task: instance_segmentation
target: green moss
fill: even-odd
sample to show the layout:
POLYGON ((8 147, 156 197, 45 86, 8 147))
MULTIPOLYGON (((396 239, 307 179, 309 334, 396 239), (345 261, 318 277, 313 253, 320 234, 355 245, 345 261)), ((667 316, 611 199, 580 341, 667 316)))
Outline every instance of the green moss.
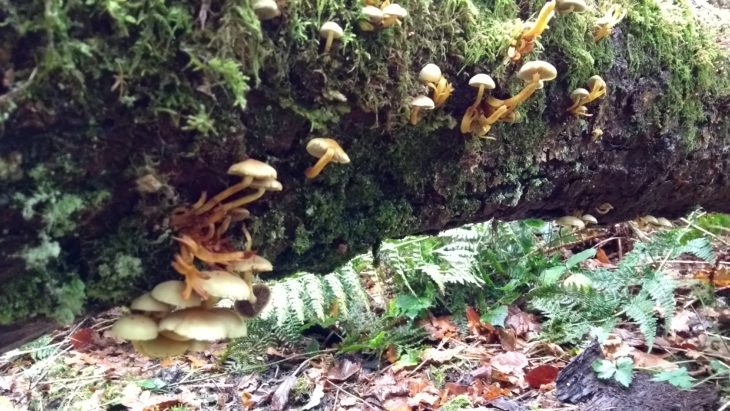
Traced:
POLYGON ((312 242, 309 233, 306 228, 302 225, 298 225, 295 231, 295 236, 292 245, 294 252, 298 254, 302 254, 309 250, 312 246, 312 242))

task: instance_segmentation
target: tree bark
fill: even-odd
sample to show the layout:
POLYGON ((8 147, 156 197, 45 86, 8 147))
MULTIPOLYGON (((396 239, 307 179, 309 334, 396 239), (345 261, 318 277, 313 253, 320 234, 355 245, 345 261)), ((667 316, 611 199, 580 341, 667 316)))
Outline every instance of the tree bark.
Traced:
POLYGON ((490 73, 499 86, 491 94, 503 100, 522 89, 516 74, 521 64, 505 57, 519 20, 536 16, 543 2, 402 1, 410 14, 397 26, 369 33, 359 29, 360 1, 279 0, 282 16, 259 23, 248 1, 133 1, 114 9, 83 0, 0 2, 0 93, 0 281, 0 325, 45 324, 47 319, 66 323, 78 315, 125 302, 161 280, 178 277, 169 266, 176 248, 167 222, 173 207, 194 203, 203 191, 211 195, 235 182, 225 174, 229 164, 251 156, 277 168, 284 191, 268 194, 251 206, 254 249, 274 262, 278 275, 298 270, 327 271, 384 238, 429 232, 486 219, 553 218, 579 211, 593 213, 600 204, 611 203, 613 211, 598 218, 604 225, 649 214, 676 218, 696 206, 730 212, 728 56, 720 50, 727 41, 696 21, 695 14, 714 15, 721 22, 728 11, 697 1, 692 6, 660 7, 652 0, 635 2, 607 39, 594 43, 592 36, 600 10, 554 17, 529 57, 551 62, 560 74, 519 108, 521 122, 496 124, 491 133, 495 140, 483 140, 460 134, 457 124, 477 93, 467 83, 472 74, 490 73), (455 89, 444 107, 425 114, 416 126, 408 124, 409 99, 429 91, 418 79, 419 68, 430 62, 438 64, 455 89), (351 164, 331 164, 314 181, 304 178, 303 171, 317 161, 304 150, 312 137, 335 137, 349 154, 351 164), (570 92, 598 73, 608 82, 608 96, 588 105, 591 117, 577 118, 567 113, 570 92), (317 27, 328 18, 339 22, 347 33, 324 55, 317 27))

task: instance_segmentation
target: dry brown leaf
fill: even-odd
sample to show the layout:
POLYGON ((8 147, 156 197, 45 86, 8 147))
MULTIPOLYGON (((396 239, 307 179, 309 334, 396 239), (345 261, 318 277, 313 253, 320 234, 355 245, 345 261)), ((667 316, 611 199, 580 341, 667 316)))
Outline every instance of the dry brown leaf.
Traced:
POLYGON ((327 373, 327 378, 332 381, 337 382, 341 382, 347 380, 356 374, 361 371, 361 364, 346 359, 338 362, 335 367, 331 368, 327 373))
POLYGON ((408 390, 410 396, 414 396, 425 389, 431 385, 430 381, 424 378, 413 378, 408 381, 408 390))
POLYGON ((446 393, 447 391, 449 395, 454 396, 465 394, 469 391, 469 386, 464 385, 452 382, 445 383, 444 390, 446 393))
POLYGON ((383 404, 383 408, 387 411, 412 411, 412 407, 408 405, 408 398, 397 397, 386 400, 383 404))
POLYGON ((422 404, 425 404, 429 406, 432 406, 438 402, 440 398, 438 394, 428 392, 420 392, 412 397, 408 400, 407 404, 412 407, 417 407, 422 404))
POLYGON ((515 306, 510 306, 508 310, 508 315, 505 321, 505 327, 512 328, 515 332, 515 336, 524 338, 528 340, 541 332, 541 325, 538 319, 534 314, 526 313, 515 306))
POLYGON ((631 354, 634 360, 634 365, 635 367, 666 371, 677 369, 679 367, 675 364, 666 360, 661 356, 634 349, 631 354))
POLYGON ((253 400, 253 396, 247 391, 243 391, 241 394, 241 402, 243 406, 246 410, 250 410, 256 407, 257 403, 253 400))
POLYGON ((599 261, 604 264, 610 264, 610 261, 604 250, 602 248, 598 248, 596 254, 595 259, 599 261))
POLYGON ((506 352, 495 355, 491 360, 491 366, 496 370, 506 374, 520 376, 523 374, 523 370, 528 364, 528 359, 522 352, 506 352))
POLYGON ((541 386, 554 382, 557 377, 559 372, 557 368, 551 365, 541 365, 531 370, 525 375, 525 379, 531 388, 540 389, 541 386))
POLYGON ((393 364, 399 360, 398 356, 397 349, 395 345, 390 345, 386 351, 385 353, 385 357, 387 361, 391 364, 393 364))
POLYGON ((284 379, 284 380, 275 391, 272 397, 271 404, 271 409, 275 411, 280 411, 284 410, 289 399, 289 395, 297 379, 296 375, 292 374, 284 379))
POLYGON ((492 369, 492 367, 488 365, 484 366, 482 366, 474 370, 470 373, 473 378, 478 379, 483 379, 487 380, 487 381, 491 379, 492 369))
POLYGON ((425 349, 421 355, 421 359, 425 361, 429 361, 435 364, 442 364, 446 362, 451 361, 454 357, 462 352, 462 348, 444 349, 440 349, 433 347, 431 348, 425 349))
POLYGON ((498 332, 500 344, 505 351, 515 351, 517 343, 514 330, 510 329, 511 330, 506 330, 500 327, 499 326, 498 332))
POLYGON ((487 400, 490 401, 503 396, 508 396, 511 394, 509 390, 502 388, 500 384, 496 382, 485 387, 481 394, 482 397, 487 400))
POLYGON ((429 319, 420 321, 420 324, 427 332, 432 339, 438 341, 444 340, 458 334, 458 328, 453 323, 450 316, 446 316, 436 317, 429 313, 429 319))

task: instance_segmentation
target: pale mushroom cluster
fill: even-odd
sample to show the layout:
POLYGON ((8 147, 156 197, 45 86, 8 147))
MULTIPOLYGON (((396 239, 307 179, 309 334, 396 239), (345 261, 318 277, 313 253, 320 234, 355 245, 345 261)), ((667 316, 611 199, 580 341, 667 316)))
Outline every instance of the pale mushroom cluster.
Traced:
POLYGON ((606 95, 606 84, 602 77, 598 75, 594 75, 587 81, 588 89, 578 88, 571 92, 570 97, 573 103, 568 109, 567 111, 574 115, 588 117, 593 115, 588 113, 586 105, 606 95))
POLYGON ((398 4, 392 3, 388 0, 381 2, 370 0, 366 0, 361 12, 362 17, 359 21, 359 26, 362 31, 375 31, 401 24, 401 19, 405 18, 408 14, 407 10, 398 4))
POLYGON ((433 90, 431 99, 426 95, 419 95, 411 100, 411 104, 410 123, 415 125, 419 122, 422 110, 432 110, 443 106, 454 90, 453 86, 443 74, 438 66, 430 62, 424 66, 419 73, 419 80, 429 88, 433 90))

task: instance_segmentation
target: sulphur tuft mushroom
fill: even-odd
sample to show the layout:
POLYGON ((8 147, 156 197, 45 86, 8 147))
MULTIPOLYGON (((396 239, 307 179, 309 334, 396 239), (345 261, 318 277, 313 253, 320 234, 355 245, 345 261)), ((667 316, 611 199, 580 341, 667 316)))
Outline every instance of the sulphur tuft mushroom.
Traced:
POLYGON ((581 13, 587 9, 587 5, 584 0, 556 0, 556 6, 555 8, 558 13, 562 15, 573 13, 581 13))
POLYGON ((246 325, 242 318, 232 310, 217 308, 207 310, 199 308, 189 308, 173 312, 161 320, 158 327, 160 331, 171 331, 181 336, 195 340, 206 341, 213 341, 231 338, 237 338, 245 336, 246 325))
POLYGON ((432 110, 435 108, 435 104, 433 100, 426 96, 422 95, 416 97, 411 100, 410 107, 411 107, 410 114, 410 124, 415 125, 419 123, 420 117, 420 110, 432 110))
POLYGON ((525 63, 520 69, 517 76, 525 82, 525 87, 519 93, 507 100, 502 100, 490 97, 487 102, 494 110, 503 105, 509 107, 507 113, 513 112, 516 107, 528 99, 534 92, 540 88, 541 82, 554 80, 557 76, 557 70, 553 65, 547 62, 538 60, 525 63))
POLYGON ((478 92, 473 107, 477 107, 481 103, 485 90, 493 90, 496 86, 494 80, 487 74, 480 73, 473 76, 469 81, 469 86, 473 87, 478 88, 478 92))
POLYGON ((334 39, 340 39, 344 33, 343 29, 335 22, 329 21, 323 24, 320 29, 320 35, 325 41, 325 45, 323 53, 326 54, 330 51, 334 39))
POLYGON ((405 18, 408 14, 406 9, 401 6, 394 3, 383 6, 382 10, 384 17, 382 23, 382 27, 385 28, 392 26, 396 24, 400 24, 400 19, 405 18))
POLYGON ((598 220, 593 216, 589 214, 585 214, 580 217, 584 222, 587 225, 593 225, 598 224, 598 220))
POLYGON ((419 80, 420 80, 433 90, 433 95, 432 99, 435 108, 443 106, 451 94, 454 90, 453 85, 443 76, 439 67, 434 64, 430 63, 423 67, 419 73, 419 80))
POLYGON ((156 300, 177 308, 181 308, 196 307, 200 305, 202 301, 200 297, 196 294, 192 294, 187 298, 183 298, 183 293, 185 290, 186 286, 185 282, 174 280, 170 280, 157 284, 150 293, 152 297, 156 300))
POLYGON ((134 311, 139 311, 147 313, 154 314, 166 313, 172 310, 174 307, 170 305, 157 300, 149 293, 145 293, 131 301, 130 309, 134 311))
POLYGON ((584 229, 585 225, 584 221, 577 217, 573 216, 564 216, 555 220, 556 224, 562 227, 569 228, 576 228, 580 230, 584 229))
POLYGON ((576 89, 571 93, 570 97, 573 103, 568 109, 569 112, 577 116, 592 116, 588 112, 586 105, 606 95, 606 84, 600 75, 593 75, 587 82, 589 91, 583 88, 576 89))
POLYGON ((235 194, 249 187, 255 179, 276 179, 277 175, 277 171, 269 165, 263 162, 253 159, 248 159, 231 165, 228 170, 228 174, 242 178, 240 182, 229 187, 207 201, 199 207, 195 208, 195 213, 199 215, 213 209, 223 201, 235 194))
POLYGON ((241 300, 247 300, 251 297, 252 293, 250 285, 240 277, 223 270, 213 270, 209 271, 205 271, 207 278, 204 279, 202 287, 208 294, 214 297, 225 298, 236 301, 241 300))
POLYGON ((312 138, 307 144, 306 149, 309 154, 319 159, 315 165, 306 169, 305 172, 305 176, 310 179, 317 177, 325 167, 331 162, 342 164, 346 164, 350 163, 350 159, 346 153, 338 143, 334 139, 328 138, 312 138))
POLYGON ((525 23, 519 39, 513 41, 508 51, 508 55, 512 60, 516 61, 521 59, 521 57, 533 50, 536 41, 547 27, 548 23, 555 13, 556 1, 552 0, 546 3, 541 9, 535 22, 531 22, 525 23))
POLYGON ((152 319, 143 315, 133 314, 119 318, 113 325, 111 329, 111 333, 118 338, 131 341, 154 340, 158 335, 158 324, 152 319))
POLYGON ((183 341, 171 339, 159 334, 159 336, 153 340, 141 341, 131 341, 136 351, 150 358, 158 358, 158 359, 177 356, 184 354, 190 347, 191 343, 188 341, 183 341))
POLYGON ((282 15, 275 0, 256 0, 253 5, 253 9, 258 18, 263 21, 272 19, 282 15))
POLYGON ((360 27, 363 31, 374 31, 375 29, 380 27, 382 22, 385 17, 381 9, 372 5, 367 5, 361 9, 362 18, 359 23, 360 27))
POLYGON ((621 5, 615 4, 611 6, 611 7, 603 17, 599 18, 596 22, 596 26, 594 34, 594 41, 598 42, 604 38, 608 37, 611 33, 614 27, 621 22, 626 15, 625 9, 621 5))

